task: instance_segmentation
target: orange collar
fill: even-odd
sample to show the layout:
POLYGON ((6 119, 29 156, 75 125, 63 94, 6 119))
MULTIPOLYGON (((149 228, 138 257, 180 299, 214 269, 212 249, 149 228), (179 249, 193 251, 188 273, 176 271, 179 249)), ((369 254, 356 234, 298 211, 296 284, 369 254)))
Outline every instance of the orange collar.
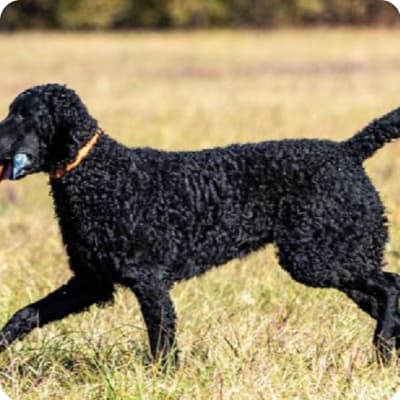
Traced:
POLYGON ((84 146, 80 148, 75 159, 67 164, 64 168, 57 169, 53 175, 52 173, 52 178, 60 178, 64 176, 66 172, 70 171, 80 164, 84 158, 86 158, 90 151, 94 146, 97 142, 101 133, 101 129, 97 128, 93 136, 84 146))

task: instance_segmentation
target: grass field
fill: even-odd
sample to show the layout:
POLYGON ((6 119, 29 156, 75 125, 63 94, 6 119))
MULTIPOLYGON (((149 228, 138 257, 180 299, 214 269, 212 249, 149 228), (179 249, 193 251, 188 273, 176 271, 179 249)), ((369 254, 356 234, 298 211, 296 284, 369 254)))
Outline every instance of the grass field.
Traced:
MULTIPOLYGON (((303 31, 230 32, 83 34, 49 34, 31 33, 0 36, 0 115, 5 115, 9 103, 18 92, 34 84, 49 82, 65 83, 78 91, 103 128, 125 144, 173 149, 195 149, 231 143, 295 137, 346 138, 373 118, 400 105, 400 30, 323 30, 303 31)), ((13 400, 54 399, 182 399, 278 399, 327 399, 388 400, 400 386, 400 368, 393 363, 386 368, 377 364, 371 341, 374 323, 341 294, 332 290, 309 289, 293 282, 277 264, 272 246, 262 251, 179 285, 173 290, 179 321, 178 330, 182 361, 179 371, 164 374, 146 364, 147 340, 143 322, 133 295, 123 288, 117 291, 115 306, 104 309, 94 307, 88 312, 36 330, 0 356, 0 383, 13 400)), ((4 323, 16 309, 43 296, 70 276, 48 192, 46 175, 37 175, 17 183, 4 182, 0 186, 0 324, 4 323)), ((387 247, 387 269, 400 272, 400 143, 392 143, 366 163, 366 167, 385 201, 390 221, 391 240, 387 247)))

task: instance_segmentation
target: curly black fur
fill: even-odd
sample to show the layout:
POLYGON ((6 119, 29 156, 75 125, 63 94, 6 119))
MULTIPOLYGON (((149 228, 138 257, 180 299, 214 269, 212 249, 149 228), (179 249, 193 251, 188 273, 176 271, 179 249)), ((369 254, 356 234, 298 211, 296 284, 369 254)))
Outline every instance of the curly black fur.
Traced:
MULTIPOLYGON (((397 275, 382 271, 384 246, 388 239, 387 222, 379 196, 364 171, 361 163, 387 142, 400 136, 400 109, 374 122, 348 141, 290 140, 239 145, 194 152, 166 152, 143 148, 128 149, 103 133, 86 158, 75 168, 60 178, 50 178, 51 189, 64 243, 74 275, 70 281, 43 299, 16 313, 1 331, 0 347, 4 348, 36 327, 85 309, 91 305, 111 300, 115 283, 127 285, 138 298, 148 330, 152 354, 164 357, 175 347, 175 314, 169 291, 175 282, 192 277, 235 258, 244 256, 272 242, 277 244, 281 266, 296 280, 310 286, 336 288, 344 292, 376 320, 375 342, 387 359, 400 329, 398 301, 400 283, 397 275)), ((10 160, 17 153, 27 154, 29 161, 21 176, 42 171, 50 174, 74 160, 78 152, 90 139, 98 127, 76 94, 71 90, 59 85, 45 85, 32 88, 18 96, 10 107, 10 114, 0 126, 0 160, 10 160)))

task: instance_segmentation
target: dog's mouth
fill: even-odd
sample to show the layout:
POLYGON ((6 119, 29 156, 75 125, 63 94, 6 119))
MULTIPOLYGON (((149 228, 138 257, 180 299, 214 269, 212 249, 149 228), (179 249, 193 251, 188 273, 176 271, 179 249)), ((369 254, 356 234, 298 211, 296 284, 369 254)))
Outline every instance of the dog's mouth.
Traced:
POLYGON ((0 162, 0 181, 12 179, 13 175, 13 164, 12 160, 5 160, 0 162))

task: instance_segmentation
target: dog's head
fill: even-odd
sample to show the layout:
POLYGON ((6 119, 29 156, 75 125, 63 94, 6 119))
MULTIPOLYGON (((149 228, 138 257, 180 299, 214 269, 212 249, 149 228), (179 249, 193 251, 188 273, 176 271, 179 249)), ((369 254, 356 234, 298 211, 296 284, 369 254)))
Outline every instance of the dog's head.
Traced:
POLYGON ((55 84, 48 84, 34 87, 23 92, 11 103, 8 116, 0 124, 0 180, 7 179, 19 179, 29 174, 37 172, 52 172, 63 166, 75 157, 80 148, 88 139, 97 126, 97 122, 88 114, 87 110, 75 92, 63 86, 55 84))

